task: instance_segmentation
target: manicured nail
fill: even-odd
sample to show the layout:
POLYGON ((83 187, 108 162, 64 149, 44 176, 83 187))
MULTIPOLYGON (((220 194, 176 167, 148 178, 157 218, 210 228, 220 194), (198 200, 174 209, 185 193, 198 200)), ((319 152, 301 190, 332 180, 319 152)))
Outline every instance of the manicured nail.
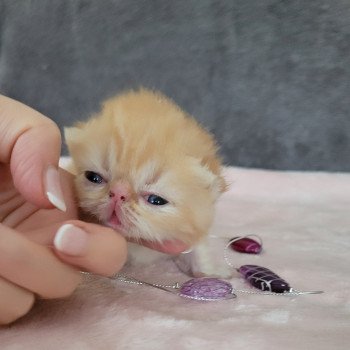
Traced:
POLYGON ((88 234, 80 228, 77 227, 71 224, 66 224, 61 226, 57 232, 54 239, 54 246, 58 251, 67 255, 76 256, 83 256, 87 248, 88 240, 88 234))
POLYGON ((52 204, 57 208, 65 212, 66 210, 66 205, 64 201, 63 194, 60 182, 60 178, 58 170, 53 166, 51 165, 47 167, 46 176, 46 183, 45 181, 46 189, 46 193, 47 197, 52 204))

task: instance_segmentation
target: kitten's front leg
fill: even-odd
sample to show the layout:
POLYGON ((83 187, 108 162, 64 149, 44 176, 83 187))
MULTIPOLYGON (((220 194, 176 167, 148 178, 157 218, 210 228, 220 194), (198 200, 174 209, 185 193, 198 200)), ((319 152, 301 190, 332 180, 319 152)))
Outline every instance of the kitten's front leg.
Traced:
POLYGON ((224 247, 220 246, 221 240, 207 237, 199 243, 188 253, 183 253, 178 256, 174 260, 178 267, 189 276, 198 277, 215 277, 228 278, 232 277, 234 270, 226 262, 224 256, 224 247))

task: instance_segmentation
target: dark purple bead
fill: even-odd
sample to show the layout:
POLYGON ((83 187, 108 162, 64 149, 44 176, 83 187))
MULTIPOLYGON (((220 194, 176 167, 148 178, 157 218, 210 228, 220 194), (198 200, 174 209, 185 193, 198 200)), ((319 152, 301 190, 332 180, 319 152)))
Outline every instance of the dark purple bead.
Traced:
POLYGON ((195 278, 185 282, 181 286, 179 295, 185 297, 198 300, 213 300, 230 299, 236 297, 233 293, 233 288, 231 284, 225 281, 221 280, 217 278, 209 278, 205 277, 203 278, 195 278))
POLYGON ((258 254, 261 252, 262 248, 261 244, 249 237, 236 237, 231 240, 233 241, 230 245, 231 248, 236 251, 243 253, 254 254, 258 254))
POLYGON ((263 291, 267 291, 277 293, 282 293, 290 291, 290 287, 288 283, 270 270, 266 268, 255 265, 242 265, 238 270, 249 283, 253 286, 263 291))

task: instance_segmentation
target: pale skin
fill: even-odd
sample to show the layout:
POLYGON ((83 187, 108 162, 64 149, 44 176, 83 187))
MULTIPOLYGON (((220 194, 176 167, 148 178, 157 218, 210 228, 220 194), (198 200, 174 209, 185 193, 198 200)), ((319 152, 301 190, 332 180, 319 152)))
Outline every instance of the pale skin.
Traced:
MULTIPOLYGON (((105 276, 111 276, 120 270, 125 262, 127 255, 126 241, 121 235, 109 228, 79 220, 73 188, 73 180, 71 175, 63 170, 56 171, 60 154, 61 136, 56 124, 38 112, 16 101, 0 95, 0 325, 6 325, 28 313, 37 298, 52 299, 66 297, 76 289, 81 280, 81 270, 105 276), (61 226, 68 223, 75 229, 83 233, 84 240, 78 244, 75 250, 68 250, 56 242, 55 236, 61 226), (49 200, 47 194, 48 189, 47 173, 48 165, 56 175, 56 186, 60 186, 66 211, 58 210, 49 200)), ((176 254, 189 248, 182 243, 178 242, 166 242, 162 245, 158 243, 143 242, 146 246, 171 254, 176 254)))

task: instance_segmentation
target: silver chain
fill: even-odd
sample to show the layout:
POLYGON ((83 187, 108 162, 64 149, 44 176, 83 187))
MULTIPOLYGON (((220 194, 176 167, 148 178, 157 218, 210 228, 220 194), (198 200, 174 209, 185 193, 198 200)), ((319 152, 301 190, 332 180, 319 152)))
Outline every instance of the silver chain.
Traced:
MULTIPOLYGON (((171 289, 176 290, 180 289, 180 285, 179 282, 175 282, 175 283, 171 285, 167 285, 152 283, 147 282, 139 280, 135 278, 120 274, 115 275, 111 278, 117 279, 116 280, 131 284, 140 285, 144 285, 153 287, 164 290, 170 292, 171 289)), ((259 295, 287 296, 309 294, 320 294, 324 291, 301 291, 295 290, 291 288, 289 292, 280 293, 265 291, 246 290, 236 289, 233 288, 232 293, 239 293, 259 295)))
POLYGON ((166 285, 154 283, 151 283, 139 280, 135 278, 120 274, 116 274, 113 278, 120 281, 131 284, 142 285, 146 285, 164 289, 178 289, 180 288, 180 284, 177 282, 171 285, 166 285))

